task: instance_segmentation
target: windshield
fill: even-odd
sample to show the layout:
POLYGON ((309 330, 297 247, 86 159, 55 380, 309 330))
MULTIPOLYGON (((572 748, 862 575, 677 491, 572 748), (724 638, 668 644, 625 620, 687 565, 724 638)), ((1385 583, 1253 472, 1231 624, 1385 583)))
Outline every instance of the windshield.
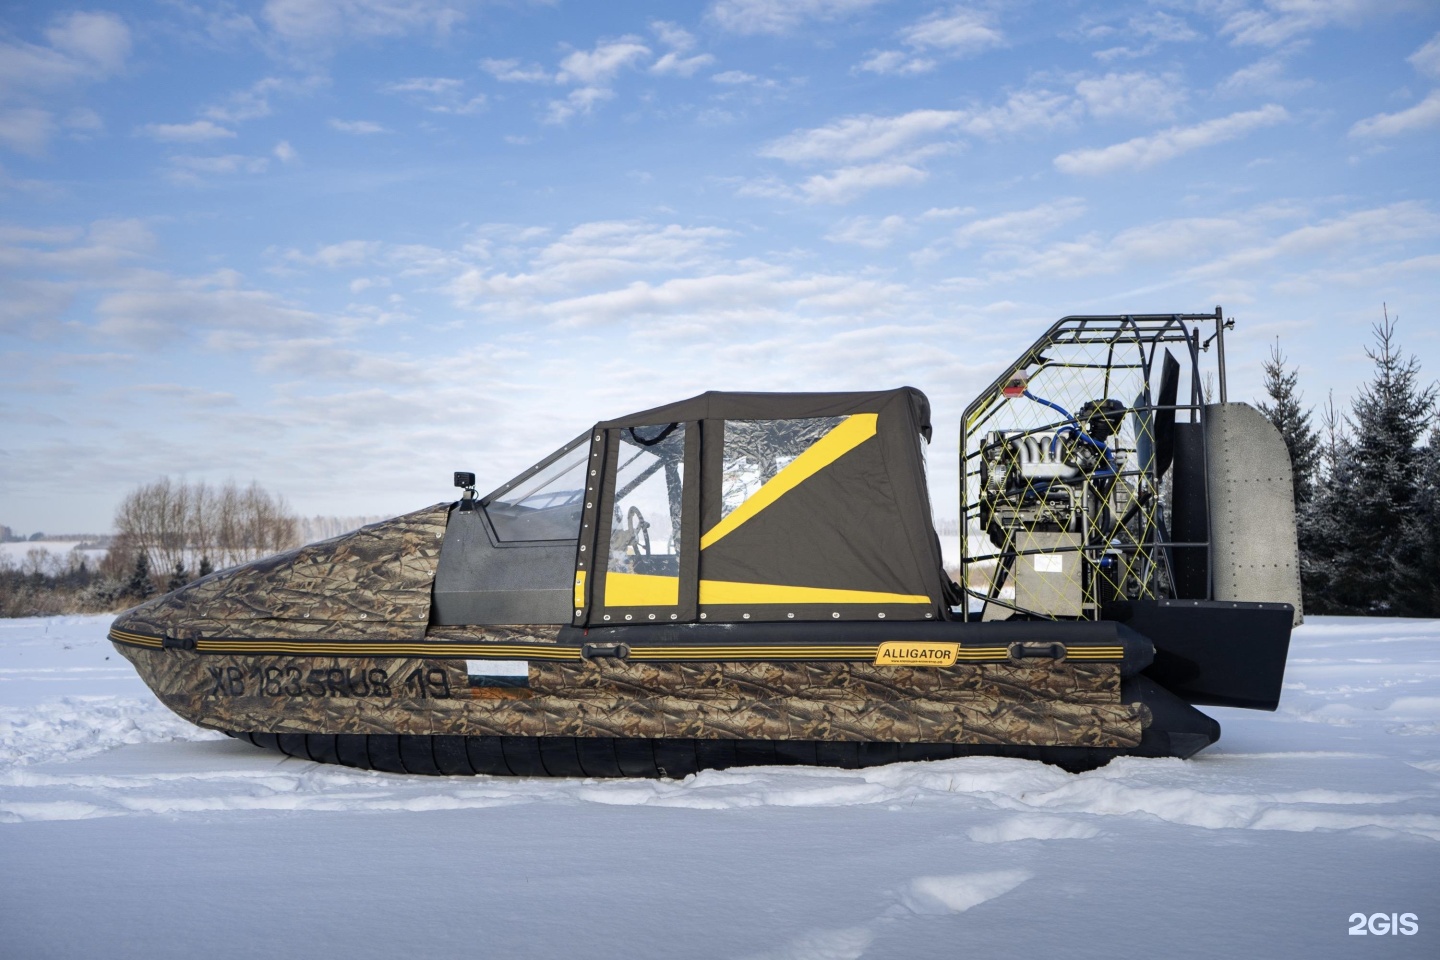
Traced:
POLYGON ((581 521, 586 466, 588 459, 587 432, 562 448, 538 466, 522 474, 485 499, 483 506, 499 539, 505 541, 573 540, 578 538, 581 521))

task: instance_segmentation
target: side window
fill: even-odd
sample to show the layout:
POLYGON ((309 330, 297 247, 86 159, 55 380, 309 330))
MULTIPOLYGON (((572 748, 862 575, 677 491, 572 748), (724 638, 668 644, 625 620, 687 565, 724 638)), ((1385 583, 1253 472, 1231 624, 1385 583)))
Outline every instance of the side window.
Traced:
POLYGON ((841 417, 775 420, 729 420, 725 422, 722 472, 721 517, 727 516, 814 444, 847 418, 841 417))
POLYGON ((579 536, 589 449, 580 438, 553 461, 533 474, 514 482, 486 499, 484 507, 498 538, 503 541, 572 540, 579 536))
POLYGON ((615 492, 609 542, 608 573, 674 578, 679 576, 680 539, 683 490, 685 425, 681 423, 621 429, 614 487, 615 492))

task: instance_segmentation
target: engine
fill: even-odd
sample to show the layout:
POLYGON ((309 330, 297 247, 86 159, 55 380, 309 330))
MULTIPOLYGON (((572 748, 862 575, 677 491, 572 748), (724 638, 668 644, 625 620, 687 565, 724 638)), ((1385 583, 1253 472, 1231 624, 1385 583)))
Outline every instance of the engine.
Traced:
POLYGON ((982 487, 979 499, 979 520, 989 539, 1005 559, 995 575, 1013 586, 1016 606, 1047 616, 1080 617, 1109 600, 1138 595, 1140 588, 1135 553, 1126 546, 1136 542, 1133 529, 1140 471, 1126 471, 1127 451, 1115 443, 1128 410, 1123 403, 1110 399, 1091 400, 1076 415, 1027 392, 1026 397, 1058 410, 1062 421, 1036 430, 999 429, 988 431, 980 447, 982 487))

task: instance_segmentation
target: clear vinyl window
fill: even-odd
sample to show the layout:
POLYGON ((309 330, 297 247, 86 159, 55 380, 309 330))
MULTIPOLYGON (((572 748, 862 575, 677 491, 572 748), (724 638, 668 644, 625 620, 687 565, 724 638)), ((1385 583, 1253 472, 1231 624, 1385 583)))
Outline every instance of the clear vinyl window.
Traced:
POLYGON ((621 429, 618 458, 614 483, 614 507, 611 519, 608 573, 674 578, 679 576, 680 537, 683 491, 685 424, 679 423, 621 429))
POLYGON ((843 421, 845 417, 766 420, 730 420, 725 422, 722 474, 721 517, 727 516, 757 492, 762 486, 843 421))

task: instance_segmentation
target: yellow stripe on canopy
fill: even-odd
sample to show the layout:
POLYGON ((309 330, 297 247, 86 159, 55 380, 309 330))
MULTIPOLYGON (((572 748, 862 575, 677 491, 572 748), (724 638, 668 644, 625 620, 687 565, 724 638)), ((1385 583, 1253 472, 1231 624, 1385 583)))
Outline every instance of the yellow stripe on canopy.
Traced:
POLYGON ((605 607, 676 606, 679 602, 679 577, 613 572, 607 572, 605 576, 604 603, 605 607))
POLYGON ((798 456, 702 536, 700 543, 702 549, 708 548, 771 505, 802 482, 876 434, 878 413, 852 414, 798 456))
POLYGON ((708 580, 702 579, 699 584, 699 604, 704 605, 866 604, 930 604, 930 598, 925 595, 910 595, 886 592, 708 580))

